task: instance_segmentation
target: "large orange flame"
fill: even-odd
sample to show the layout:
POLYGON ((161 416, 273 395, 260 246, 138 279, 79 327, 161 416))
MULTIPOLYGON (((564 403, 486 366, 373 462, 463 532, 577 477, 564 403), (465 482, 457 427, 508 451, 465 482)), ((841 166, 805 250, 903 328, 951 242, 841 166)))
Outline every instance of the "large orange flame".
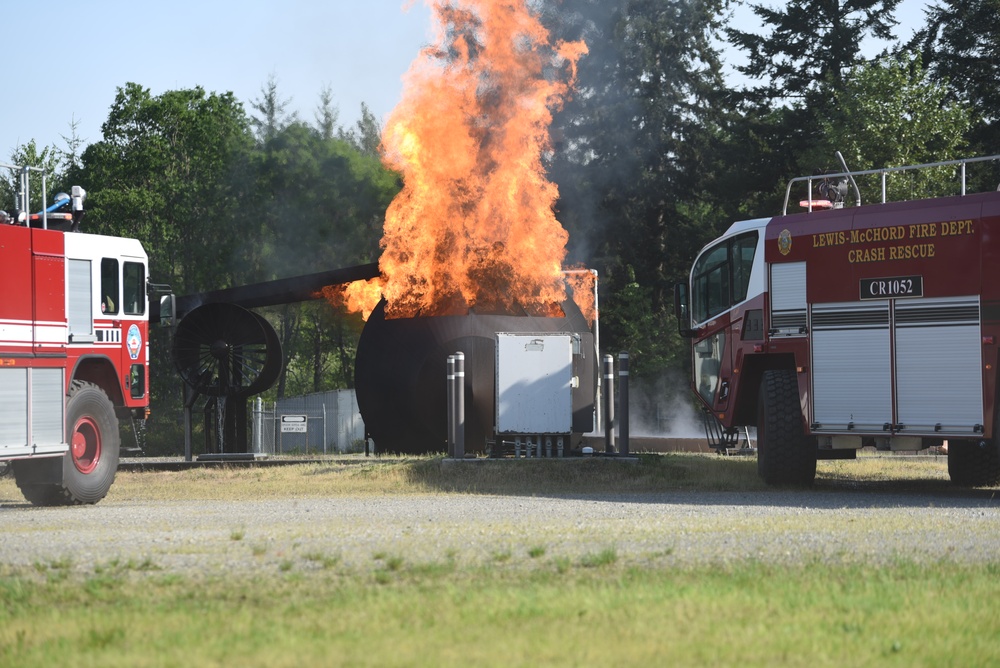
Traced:
POLYGON ((344 299, 351 309, 369 313, 380 295, 386 297, 388 318, 463 313, 474 307, 477 311, 556 316, 567 289, 562 271, 567 234, 554 215, 557 187, 546 178, 543 157, 551 148, 548 130, 554 113, 572 84, 578 59, 587 52, 583 42, 554 43, 525 0, 427 0, 435 15, 437 36, 433 44, 423 49, 405 77, 402 100, 387 119, 381 142, 386 165, 402 174, 404 186, 387 210, 380 262, 381 278, 366 285, 348 286, 344 299))

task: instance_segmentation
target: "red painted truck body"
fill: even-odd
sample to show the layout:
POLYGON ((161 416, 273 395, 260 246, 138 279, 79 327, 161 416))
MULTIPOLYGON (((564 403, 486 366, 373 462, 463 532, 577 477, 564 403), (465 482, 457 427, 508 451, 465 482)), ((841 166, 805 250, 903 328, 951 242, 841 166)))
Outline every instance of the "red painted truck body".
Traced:
POLYGON ((79 214, 20 215, 0 225, 0 361, 0 461, 9 461, 18 485, 29 501, 42 505, 65 503, 93 503, 103 498, 114 479, 120 450, 119 418, 145 419, 148 413, 149 339, 148 258, 140 243, 133 239, 79 233, 79 214))
POLYGON ((861 447, 914 451, 947 443, 952 479, 967 484, 994 484, 1000 480, 1000 428, 997 424, 997 368, 1000 356, 1000 191, 809 211, 737 223, 698 254, 688 284, 679 288, 678 315, 684 333, 692 337, 693 391, 720 428, 723 440, 756 426, 760 475, 773 483, 808 483, 813 479, 816 458, 852 458, 861 447))

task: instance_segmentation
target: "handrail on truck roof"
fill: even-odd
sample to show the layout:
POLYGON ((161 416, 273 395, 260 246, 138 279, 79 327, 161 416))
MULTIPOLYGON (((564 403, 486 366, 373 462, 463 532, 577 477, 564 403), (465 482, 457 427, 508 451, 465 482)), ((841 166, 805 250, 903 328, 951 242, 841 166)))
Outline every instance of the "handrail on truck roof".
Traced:
POLYGON ((1000 160, 1000 155, 992 155, 983 157, 971 158, 886 168, 857 171, 849 171, 792 178, 787 185, 782 215, 786 216, 792 185, 799 182, 807 181, 808 201, 808 211, 813 211, 813 181, 822 181, 828 179, 842 177, 853 180, 854 176, 881 174, 881 182, 882 204, 886 203, 886 177, 889 173, 946 166, 960 165, 961 196, 966 195, 966 164, 980 162, 1000 160))
MULTIPOLYGON (((44 208, 47 197, 47 190, 46 173, 43 168, 31 166, 20 166, 0 163, 0 168, 15 170, 20 171, 20 191, 18 194, 20 201, 16 202, 16 208, 26 216, 30 216, 29 185, 29 172, 33 171, 41 173, 42 179, 42 205, 43 209, 41 213, 43 224, 43 229, 48 229, 48 210, 44 208)), ((26 219, 25 224, 28 224, 26 219)))

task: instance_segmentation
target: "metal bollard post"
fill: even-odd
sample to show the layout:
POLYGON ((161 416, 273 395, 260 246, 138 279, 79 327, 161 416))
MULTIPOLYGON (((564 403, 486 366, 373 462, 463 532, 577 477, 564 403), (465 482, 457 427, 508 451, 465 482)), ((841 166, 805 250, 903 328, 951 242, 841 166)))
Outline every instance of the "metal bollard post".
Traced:
POLYGON ((615 448, 615 438, 614 433, 615 427, 614 400, 614 359, 610 354, 603 357, 603 377, 605 381, 603 403, 605 418, 605 453, 610 454, 614 452, 615 448))
POLYGON ((454 457, 455 447, 455 410, 454 393, 455 375, 454 370, 455 364, 454 355, 448 355, 446 366, 447 392, 447 452, 449 457, 454 457))
POLYGON ((454 367, 455 381, 454 385, 455 405, 455 445, 453 457, 461 459, 465 456, 465 356, 461 351, 454 354, 454 367))
POLYGON ((618 409, 620 429, 620 454, 629 455, 629 393, 628 389, 629 371, 629 355, 626 351, 619 354, 619 405, 618 409))

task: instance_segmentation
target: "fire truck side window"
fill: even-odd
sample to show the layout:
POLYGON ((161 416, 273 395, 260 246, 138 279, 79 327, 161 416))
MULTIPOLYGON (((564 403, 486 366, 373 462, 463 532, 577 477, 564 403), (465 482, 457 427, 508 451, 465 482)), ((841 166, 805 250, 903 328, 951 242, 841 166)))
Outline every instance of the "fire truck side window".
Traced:
POLYGON ((117 314, 119 311, 119 267, 117 259, 105 258, 101 262, 101 311, 105 314, 117 314))
POLYGON ((145 269, 143 263, 130 262, 126 261, 123 265, 123 312, 127 315, 144 315, 145 307, 144 289, 145 269))
POLYGON ((746 299, 749 287, 751 274, 758 238, 756 232, 735 238, 732 242, 733 296, 733 304, 739 303, 746 299))
POLYGON ((129 385, 132 398, 142 398, 145 394, 145 378, 144 369, 142 364, 134 364, 130 366, 129 385))
POLYGON ((702 322, 726 310, 745 299, 748 291, 758 237, 756 231, 721 242, 715 247, 703 253, 696 263, 692 273, 692 307, 694 322, 702 322))

